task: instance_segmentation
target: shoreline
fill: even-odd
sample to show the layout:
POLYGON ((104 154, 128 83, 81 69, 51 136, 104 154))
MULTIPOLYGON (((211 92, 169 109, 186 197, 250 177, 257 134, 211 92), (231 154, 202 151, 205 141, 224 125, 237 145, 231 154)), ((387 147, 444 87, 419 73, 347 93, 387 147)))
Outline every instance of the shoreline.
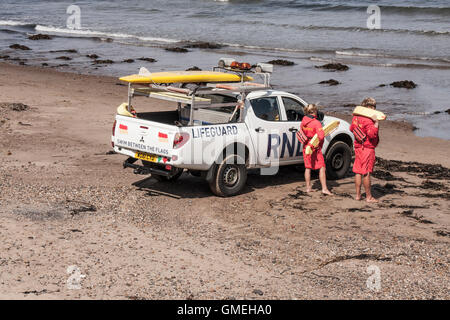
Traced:
MULTIPOLYGON (((413 125, 405 120, 397 121, 387 120, 380 123, 380 135, 381 141, 380 145, 377 149, 377 154, 386 159, 399 160, 403 160, 405 154, 411 151, 409 145, 410 140, 417 140, 415 143, 421 144, 428 154, 433 154, 433 159, 424 159, 423 155, 418 155, 410 154, 411 161, 415 161, 436 164, 442 164, 450 168, 450 160, 447 154, 446 150, 450 150, 450 140, 433 137, 422 137, 415 135, 413 125), (393 147, 396 143, 399 147, 393 147)), ((100 82, 105 84, 109 84, 109 88, 105 86, 105 90, 116 90, 117 87, 124 87, 122 98, 117 97, 116 103, 111 105, 111 112, 115 112, 115 106, 126 100, 126 86, 120 85, 119 76, 115 77, 102 75, 91 75, 78 72, 65 71, 51 68, 36 66, 22 66, 4 62, 0 62, 0 67, 4 65, 4 70, 8 70, 11 74, 11 78, 19 78, 22 72, 34 74, 45 74, 45 78, 50 80, 54 77, 66 78, 67 77, 84 81, 100 82)), ((322 109, 325 113, 342 119, 350 123, 352 115, 333 111, 328 111, 326 107, 322 109)), ((16 99, 18 101, 8 101, 10 102, 24 102, 16 99)))

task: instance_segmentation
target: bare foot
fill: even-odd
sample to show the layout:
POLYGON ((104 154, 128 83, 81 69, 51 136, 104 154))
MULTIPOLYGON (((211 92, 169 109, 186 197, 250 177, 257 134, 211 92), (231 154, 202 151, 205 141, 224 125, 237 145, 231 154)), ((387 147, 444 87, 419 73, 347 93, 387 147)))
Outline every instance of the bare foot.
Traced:
POLYGON ((307 188, 306 191, 308 193, 312 192, 313 191, 312 188, 307 188))
POLYGON ((356 196, 355 199, 356 201, 360 201, 361 200, 361 196, 356 196))
POLYGON ((326 195, 334 195, 328 190, 322 190, 322 193, 326 195))
POLYGON ((376 203, 380 202, 376 199, 372 197, 371 198, 367 198, 366 201, 369 203, 376 203))

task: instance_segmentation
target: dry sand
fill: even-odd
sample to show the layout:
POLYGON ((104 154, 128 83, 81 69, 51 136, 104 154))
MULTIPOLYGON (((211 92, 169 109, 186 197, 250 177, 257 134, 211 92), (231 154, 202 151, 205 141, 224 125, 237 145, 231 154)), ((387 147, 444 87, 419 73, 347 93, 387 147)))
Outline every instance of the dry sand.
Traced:
POLYGON ((381 124, 381 144, 376 154, 384 159, 420 162, 415 164, 387 161, 378 161, 374 190, 381 203, 371 205, 353 200, 353 177, 329 182, 335 197, 322 196, 319 191, 305 195, 302 169, 282 168, 277 177, 250 175, 244 194, 228 199, 213 197, 207 183, 186 173, 175 183, 160 183, 122 169, 123 156, 109 153, 111 128, 116 108, 126 98, 126 87, 117 85, 117 79, 57 72, 53 70, 0 64, 0 103, 23 103, 31 107, 23 111, 12 110, 8 104, 0 105, 0 298, 29 299, 79 298, 96 299, 340 299, 450 299, 449 263, 450 223, 449 194, 450 141, 415 137, 408 124, 385 122, 381 124), (373 265, 380 269, 381 287, 379 291, 370 290, 365 283, 370 275, 366 269, 373 265), (80 289, 69 289, 67 267, 76 265, 83 276, 80 289))

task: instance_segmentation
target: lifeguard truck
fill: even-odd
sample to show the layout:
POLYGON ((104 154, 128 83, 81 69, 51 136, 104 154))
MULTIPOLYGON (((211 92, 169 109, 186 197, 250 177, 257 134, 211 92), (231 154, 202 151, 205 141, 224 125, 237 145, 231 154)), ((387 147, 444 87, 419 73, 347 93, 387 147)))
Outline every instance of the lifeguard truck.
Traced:
MULTIPOLYGON (((294 94, 271 89, 270 78, 274 66, 267 64, 240 64, 231 59, 224 59, 211 71, 183 71, 151 73, 143 67, 138 74, 120 78, 128 84, 128 102, 121 105, 118 109, 112 132, 112 144, 114 151, 128 157, 122 166, 132 168, 136 174, 148 174, 160 181, 175 181, 185 171, 205 178, 214 194, 225 197, 236 195, 245 187, 248 169, 261 169, 261 174, 276 174, 280 166, 303 164, 302 146, 296 137, 303 115, 303 109, 307 102, 294 94), (173 110, 165 111, 142 110, 137 96, 173 102, 173 110)), ((322 150, 326 159, 327 173, 330 178, 337 179, 344 177, 348 170, 352 160, 353 135, 349 130, 349 124, 345 121, 320 113, 319 118, 324 126, 338 119, 340 124, 325 140, 322 150)))

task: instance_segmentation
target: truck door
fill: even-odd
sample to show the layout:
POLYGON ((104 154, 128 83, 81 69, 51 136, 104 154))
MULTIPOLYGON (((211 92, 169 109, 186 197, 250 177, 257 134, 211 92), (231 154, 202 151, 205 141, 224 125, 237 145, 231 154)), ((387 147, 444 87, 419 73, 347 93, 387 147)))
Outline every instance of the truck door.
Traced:
POLYGON ((306 104, 305 104, 298 100, 288 96, 281 96, 280 98, 282 102, 282 109, 286 113, 281 115, 283 120, 284 126, 284 132, 282 138, 282 144, 280 153, 285 165, 289 162, 297 163, 303 161, 302 152, 302 146, 296 137, 296 134, 300 127, 301 122, 304 116, 303 109, 306 104))
POLYGON ((280 102, 278 96, 261 96, 263 97, 255 98, 250 100, 251 107, 248 108, 247 117, 248 125, 252 141, 255 147, 258 158, 258 164, 267 167, 278 167, 280 159, 280 148, 285 125, 281 120, 281 116, 280 102))

